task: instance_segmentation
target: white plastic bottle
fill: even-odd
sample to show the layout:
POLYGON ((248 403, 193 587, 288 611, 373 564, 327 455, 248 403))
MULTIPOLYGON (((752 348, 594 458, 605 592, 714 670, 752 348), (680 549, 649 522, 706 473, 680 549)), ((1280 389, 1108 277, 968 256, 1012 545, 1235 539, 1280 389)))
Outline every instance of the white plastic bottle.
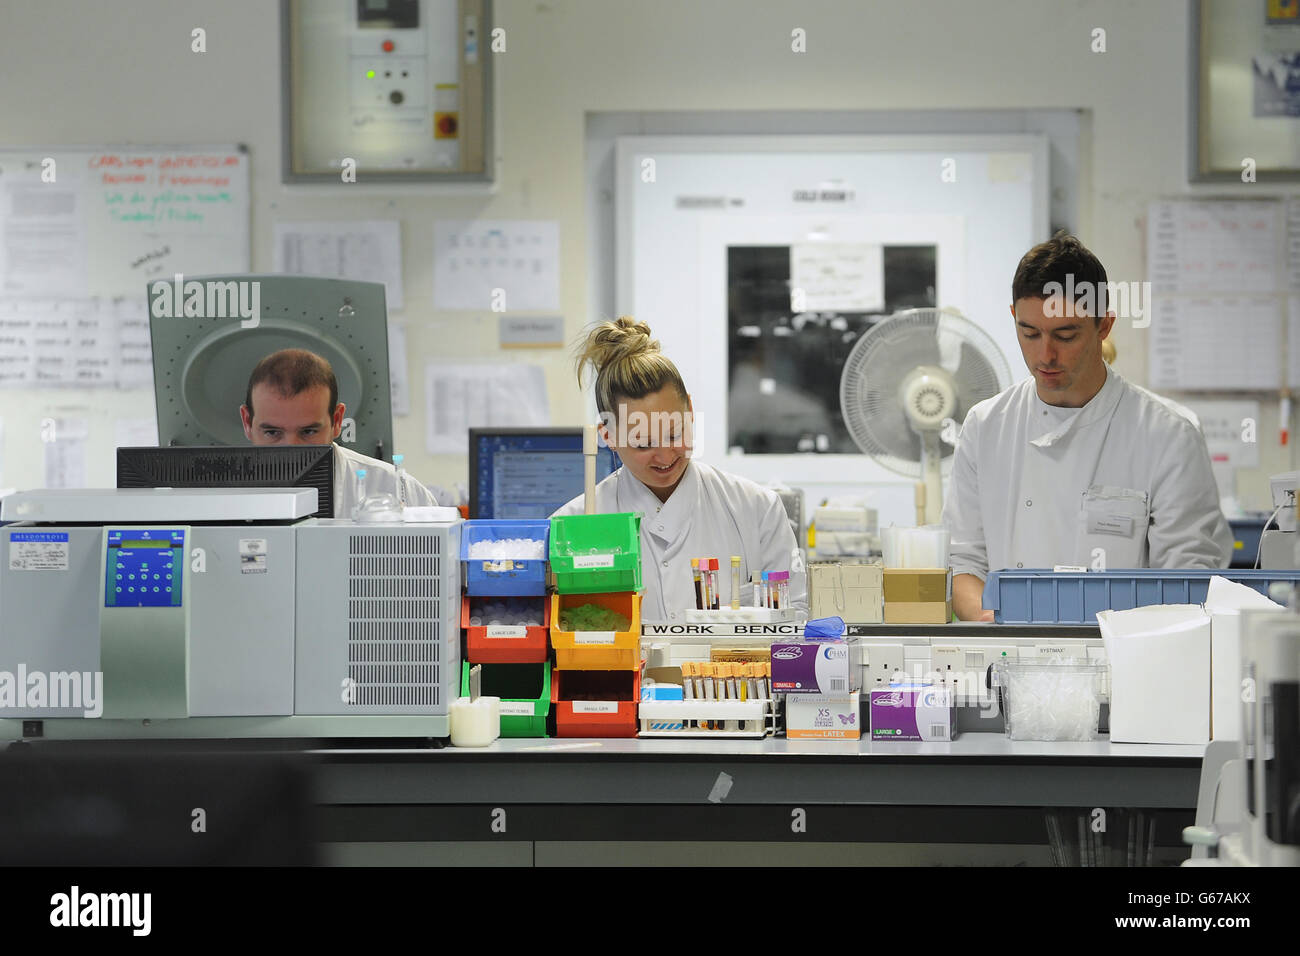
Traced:
POLYGON ((407 504, 405 493, 405 484, 404 455, 395 453, 392 457, 393 463, 396 473, 396 497, 400 508, 404 509, 407 504))
POLYGON ((366 498, 366 480, 367 470, 363 468, 355 470, 355 483, 356 495, 354 504, 350 516, 355 522, 358 518, 363 504, 366 498))

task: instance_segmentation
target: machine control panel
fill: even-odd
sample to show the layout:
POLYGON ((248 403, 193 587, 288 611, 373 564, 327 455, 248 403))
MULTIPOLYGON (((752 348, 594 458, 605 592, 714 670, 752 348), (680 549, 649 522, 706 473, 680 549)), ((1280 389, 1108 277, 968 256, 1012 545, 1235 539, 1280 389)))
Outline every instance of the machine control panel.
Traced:
POLYGON ((105 607, 181 607, 182 603, 183 562, 185 558, 185 530, 161 528, 139 529, 116 529, 106 528, 105 607))

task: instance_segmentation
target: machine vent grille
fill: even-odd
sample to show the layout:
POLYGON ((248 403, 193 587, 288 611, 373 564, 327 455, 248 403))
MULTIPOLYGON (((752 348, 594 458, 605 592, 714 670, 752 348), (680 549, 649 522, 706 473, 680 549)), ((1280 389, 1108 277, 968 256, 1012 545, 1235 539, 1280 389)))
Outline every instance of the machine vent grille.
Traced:
POLYGON ((358 534, 349 536, 348 675, 352 682, 352 703, 359 706, 437 706, 441 704, 440 666, 442 646, 442 540, 438 535, 398 534, 358 534))

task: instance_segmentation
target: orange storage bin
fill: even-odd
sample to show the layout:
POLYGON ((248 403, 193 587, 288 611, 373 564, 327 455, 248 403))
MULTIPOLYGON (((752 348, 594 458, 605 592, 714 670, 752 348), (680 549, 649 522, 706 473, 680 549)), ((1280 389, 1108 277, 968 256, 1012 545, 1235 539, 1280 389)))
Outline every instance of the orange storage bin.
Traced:
POLYGON ((640 668, 634 670, 589 670, 567 671, 557 669, 552 672, 551 695, 555 716, 557 737, 637 737, 637 711, 640 695, 640 668))
POLYGON ((466 632, 466 660, 472 663, 543 663, 548 661, 549 649, 548 641, 551 617, 551 604, 544 597, 528 598, 517 598, 465 595, 462 601, 461 627, 466 632), (535 605, 541 612, 542 625, 537 626, 469 626, 472 613, 485 605, 504 601, 509 603, 524 602, 535 605))
POLYGON ((550 609, 551 644, 555 649, 557 668, 563 670, 638 670, 640 663, 641 618, 641 594, 632 592, 579 594, 552 594, 550 609), (594 604, 617 612, 630 620, 630 630, 617 632, 565 631, 559 629, 561 614, 567 608, 578 607, 587 604, 594 604))

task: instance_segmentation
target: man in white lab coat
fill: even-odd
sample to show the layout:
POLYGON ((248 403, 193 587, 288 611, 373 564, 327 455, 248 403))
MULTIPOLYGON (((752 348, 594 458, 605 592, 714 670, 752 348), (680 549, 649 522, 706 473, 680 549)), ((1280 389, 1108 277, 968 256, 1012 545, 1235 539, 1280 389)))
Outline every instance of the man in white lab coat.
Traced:
POLYGON ((1107 309, 1105 269, 1075 237, 1060 234, 1030 250, 1021 260, 1013 281, 1011 309, 1024 359, 1032 377, 973 407, 966 417, 956 449, 943 520, 950 533, 954 610, 962 620, 993 620, 993 612, 982 607, 983 584, 989 569, 1082 566, 1093 568, 1219 568, 1228 565, 1233 538, 1222 513, 1205 441, 1195 424, 1165 400, 1124 380, 1102 359, 1102 346, 1117 317, 1107 309))
MULTIPOLYGON (((240 410, 245 436, 255 445, 330 444, 341 435, 346 406, 338 400, 337 380, 329 362, 317 354, 301 349, 284 349, 261 360, 251 374, 245 401, 240 410)), ((389 464, 334 444, 334 517, 350 517, 357 502, 356 471, 366 469, 366 494, 388 493, 397 496, 396 470, 389 464)), ((404 496, 400 498, 407 506, 438 506, 437 496, 408 474, 404 476, 404 496)))

